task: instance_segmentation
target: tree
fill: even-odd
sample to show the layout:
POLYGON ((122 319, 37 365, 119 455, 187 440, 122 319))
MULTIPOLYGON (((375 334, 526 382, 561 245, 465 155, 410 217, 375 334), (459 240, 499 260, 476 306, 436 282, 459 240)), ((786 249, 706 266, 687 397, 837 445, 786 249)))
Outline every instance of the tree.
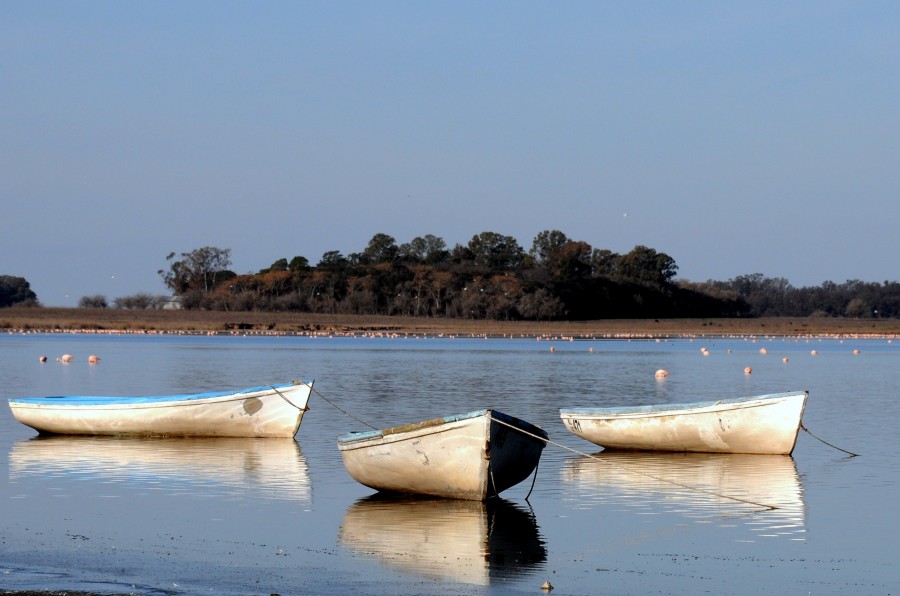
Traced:
POLYGON ((288 270, 294 272, 304 272, 309 271, 310 267, 309 261, 306 257, 300 256, 296 256, 288 263, 288 270))
POLYGON ((106 296, 98 294, 99 295, 87 296, 83 296, 79 301, 79 308, 93 308, 104 309, 108 308, 108 302, 106 296))
POLYGON ((273 272, 288 271, 289 269, 288 262, 286 258, 280 258, 271 265, 266 269, 260 270, 259 274, 263 274, 273 272))
POLYGON ((562 249, 569 241, 568 237, 562 232, 557 230, 547 231, 545 230, 536 235, 533 240, 532 247, 529 253, 539 265, 545 266, 551 269, 555 267, 556 262, 562 249))
POLYGON ((117 297, 112 301, 115 308, 136 310, 159 309, 168 301, 168 296, 156 296, 141 292, 130 296, 117 297))
POLYGON ((524 256, 524 252, 516 239, 510 236, 506 236, 493 232, 487 231, 473 237, 467 245, 473 256, 475 264, 486 269, 491 272, 514 271, 521 266, 524 256))
POLYGON ((230 250, 206 246, 187 253, 181 253, 181 260, 174 260, 175 252, 170 253, 166 258, 170 263, 169 271, 159 269, 158 274, 163 278, 164 284, 172 290, 177 296, 193 290, 207 294, 219 283, 235 276, 233 272, 226 269, 231 265, 230 250))
POLYGON ((399 255, 401 259, 425 264, 434 265, 445 261, 449 258, 450 254, 443 239, 427 233, 424 237, 416 237, 409 243, 402 244, 399 248, 399 255))
POLYGON ((607 249, 594 249, 590 258, 592 274, 594 277, 607 276, 613 276, 618 269, 618 265, 622 256, 607 249))
POLYGON ((662 286, 675 276, 678 268, 673 259, 664 253, 660 253, 653 249, 642 245, 638 245, 619 260, 619 272, 626 278, 662 286))
POLYGON ((535 259, 536 263, 558 278, 570 280, 584 277, 590 273, 592 266, 591 262, 592 252, 591 246, 585 242, 571 240, 563 233, 557 230, 540 232, 533 240, 530 256, 535 259))
POLYGON ((338 251, 329 251, 325 252, 317 265, 317 268, 329 271, 339 271, 347 268, 349 261, 338 251))
POLYGON ((362 264, 392 263, 397 260, 400 252, 395 240, 392 236, 382 233, 378 233, 373 236, 366 248, 361 255, 360 260, 362 264))
POLYGON ((871 310, 867 303, 862 299, 857 297, 850 300, 846 308, 846 316, 851 317, 858 318, 870 316, 871 310))
POLYGON ((25 278, 7 275, 0 275, 0 307, 29 304, 33 305, 37 304, 37 295, 30 289, 30 285, 25 278))

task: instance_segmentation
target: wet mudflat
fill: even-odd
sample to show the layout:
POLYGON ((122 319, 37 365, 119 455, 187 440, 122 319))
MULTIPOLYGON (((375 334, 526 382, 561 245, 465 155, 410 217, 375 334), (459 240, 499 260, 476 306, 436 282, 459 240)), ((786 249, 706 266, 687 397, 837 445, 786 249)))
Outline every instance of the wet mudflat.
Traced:
POLYGON ((0 336, 0 371, 4 397, 74 394, 166 394, 253 386, 302 378, 316 378, 315 394, 295 440, 42 438, 14 420, 5 404, 0 413, 0 590, 43 590, 146 594, 397 593, 539 593, 545 580, 554 586, 553 594, 742 593, 897 593, 900 573, 892 566, 900 517, 893 506, 899 479, 896 388, 900 377, 900 346, 886 339, 840 340, 741 338, 734 339, 569 341, 455 338, 119 336, 8 334, 0 336), (338 434, 367 428, 336 409, 329 401, 373 426, 385 427, 491 407, 537 424, 551 434, 529 499, 530 479, 488 503, 380 497, 348 478, 335 445, 338 434), (852 458, 801 432, 793 457, 607 453, 565 431, 558 414, 559 407, 686 402, 797 390, 811 391, 803 423, 817 436, 862 455, 852 458), (68 365, 54 362, 64 352, 76 356, 68 365), (671 372, 664 380, 653 377, 660 367, 671 372), (87 364, 89 353, 103 357, 97 365, 87 364))

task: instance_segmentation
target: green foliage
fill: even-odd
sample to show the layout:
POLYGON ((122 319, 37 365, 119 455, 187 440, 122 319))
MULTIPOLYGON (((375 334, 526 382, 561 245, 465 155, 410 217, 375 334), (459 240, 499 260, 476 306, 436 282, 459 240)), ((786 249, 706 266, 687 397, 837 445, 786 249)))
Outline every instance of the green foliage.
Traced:
POLYGON ((207 246, 196 249, 188 253, 181 253, 181 259, 175 261, 175 252, 170 253, 166 258, 170 265, 168 270, 159 270, 158 274, 162 277, 165 285, 172 290, 175 295, 182 295, 192 292, 208 293, 220 283, 236 275, 227 269, 231 265, 230 250, 207 246))
POLYGON ((364 264, 393 263, 399 257, 400 251, 394 238, 386 234, 378 233, 370 240, 368 245, 364 250, 360 262, 364 264))
POLYGON ((669 256, 640 245, 624 256, 592 248, 587 242, 573 240, 557 230, 538 233, 527 255, 515 238, 488 230, 472 237, 468 244, 449 251, 443 239, 430 234, 399 245, 391 235, 376 233, 362 251, 346 257, 339 251, 327 251, 313 269, 304 257, 281 258, 259 273, 239 276, 222 274, 229 261, 230 251, 206 246, 176 258, 170 253, 170 270, 160 272, 168 286, 181 298, 182 308, 241 310, 287 310, 332 313, 432 316, 509 320, 514 319, 552 320, 556 319, 657 316, 676 316, 690 307, 704 316, 717 316, 724 309, 734 310, 733 303, 706 297, 701 301, 690 289, 678 290, 669 281, 678 268, 669 256))
POLYGON ((7 275, 0 275, 0 307, 6 307, 18 305, 37 305, 37 295, 31 290, 30 285, 25 278, 7 275))
POLYGON ((349 266, 349 261, 338 251, 329 251, 324 253, 317 266, 318 268, 331 271, 339 271, 345 269, 349 266))
POLYGON ((473 237, 468 244, 468 249, 471 253, 474 264, 487 270, 493 272, 510 271, 518 269, 524 260, 524 252, 514 237, 487 231, 473 237))
MULTIPOLYGON (((335 250, 326 252, 314 268, 305 257, 281 258, 259 273, 238 276, 226 269, 230 264, 230 250, 206 247, 179 256, 169 254, 170 269, 158 273, 178 297, 183 308, 450 317, 483 319, 576 320, 608 318, 651 318, 763 316, 807 316, 900 317, 900 283, 870 284, 853 280, 840 285, 828 282, 817 288, 794 288, 784 279, 755 274, 739 276, 725 282, 673 282, 679 267, 671 256, 640 244, 623 255, 573 239, 557 229, 537 233, 527 254, 513 237, 489 231, 473 236, 466 245, 457 244, 450 251, 442 238, 428 234, 399 245, 391 235, 376 233, 361 252, 346 256, 335 250)), ((156 301, 138 296, 114 301, 117 308, 145 308, 156 301)), ((86 306, 105 306, 105 297, 85 297, 86 306)), ((0 292, 12 285, 21 289, 24 281, 0 284, 0 292)))

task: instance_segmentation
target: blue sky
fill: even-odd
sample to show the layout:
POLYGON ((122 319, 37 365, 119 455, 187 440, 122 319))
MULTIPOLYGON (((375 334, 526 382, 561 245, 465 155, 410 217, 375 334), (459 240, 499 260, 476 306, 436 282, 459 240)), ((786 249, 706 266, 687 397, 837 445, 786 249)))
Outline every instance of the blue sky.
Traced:
POLYGON ((400 243, 432 233, 453 246, 487 230, 515 237, 527 251, 538 232, 558 229, 573 239, 622 253, 642 244, 671 255, 679 267, 678 280, 725 280, 752 273, 785 278, 798 287, 835 280, 900 281, 900 34, 900 2, 449 2, 58 2, 6 0, 0 7, 0 274, 23 276, 46 306, 72 306, 84 295, 128 296, 138 292, 167 293, 156 271, 167 268, 166 255, 208 246, 231 249, 234 272, 247 274, 300 254, 316 264, 325 251, 360 252, 376 232, 390 234, 400 243))

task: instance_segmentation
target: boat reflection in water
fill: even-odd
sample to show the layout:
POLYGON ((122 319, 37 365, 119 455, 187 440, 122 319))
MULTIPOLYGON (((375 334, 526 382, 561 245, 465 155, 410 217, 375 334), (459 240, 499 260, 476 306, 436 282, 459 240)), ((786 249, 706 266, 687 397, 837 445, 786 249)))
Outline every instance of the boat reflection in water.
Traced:
POLYGON ((186 489, 214 486, 228 488, 230 492, 307 502, 312 499, 307 464, 296 441, 292 438, 130 438, 77 436, 40 436, 14 443, 9 456, 9 473, 11 479, 33 475, 45 477, 66 477, 81 476, 154 487, 167 490, 186 489))
POLYGON ((593 455, 568 460, 562 470, 564 485, 576 493, 574 497, 584 504, 609 503, 621 504, 637 514, 675 514, 694 519, 699 523, 713 523, 725 527, 739 527, 743 524, 756 538, 777 537, 793 540, 805 540, 805 509, 802 487, 793 458, 785 455, 716 454, 710 453, 645 453, 606 450, 593 455))
POLYGON ((494 581, 537 572, 544 564, 547 553, 533 514, 507 501, 497 498, 486 502, 397 495, 378 493, 354 503, 346 512, 339 534, 339 543, 352 551, 372 556, 391 568, 433 579, 448 580, 470 584, 487 585, 494 581))

